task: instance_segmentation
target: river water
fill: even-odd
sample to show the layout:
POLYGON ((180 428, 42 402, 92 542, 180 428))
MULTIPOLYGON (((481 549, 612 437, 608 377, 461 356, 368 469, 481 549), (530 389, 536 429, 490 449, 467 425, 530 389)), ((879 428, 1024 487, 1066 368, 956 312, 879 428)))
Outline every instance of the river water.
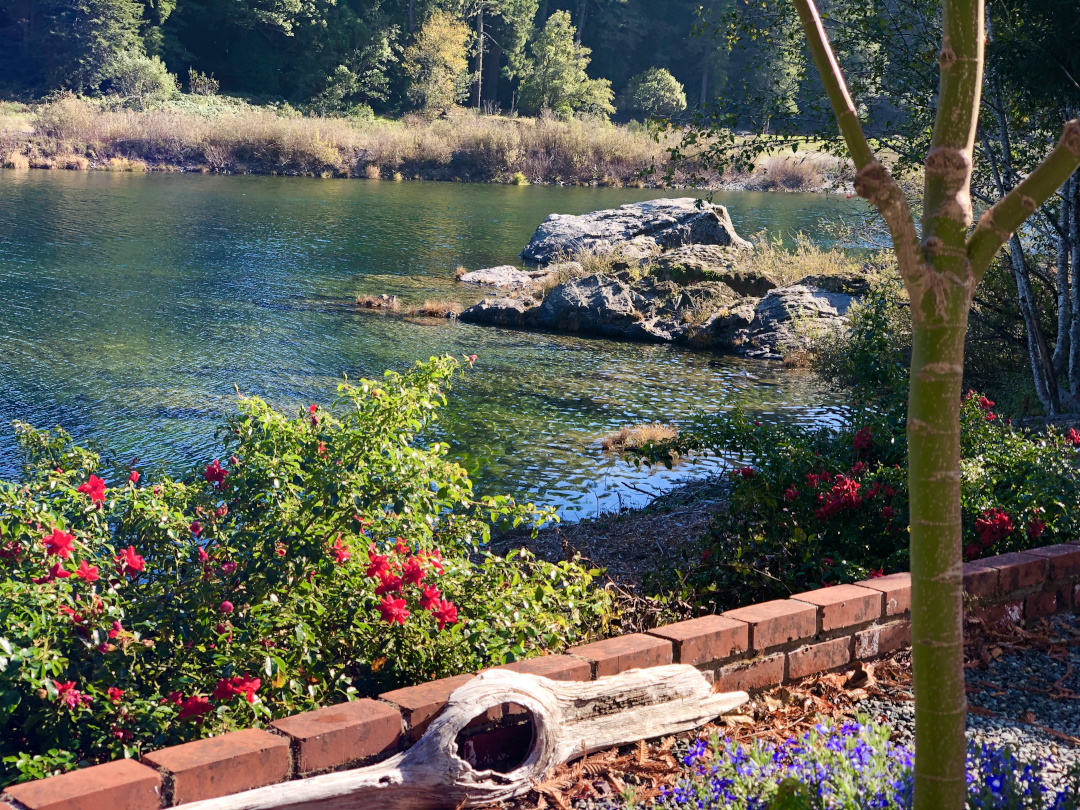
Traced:
MULTIPOLYGON (((330 400, 343 373, 355 380, 441 353, 480 355, 476 368, 457 384, 437 432, 473 473, 481 493, 509 492, 555 506, 570 520, 641 501, 681 479, 706 472, 708 465, 680 464, 673 472, 640 470, 600 451, 599 438, 623 425, 742 405, 768 419, 815 421, 841 419, 842 410, 812 378, 701 352, 575 336, 538 334, 362 313, 345 305, 361 293, 392 293, 413 304, 428 299, 478 300, 483 292, 453 282, 454 268, 513 263, 536 226, 549 212, 578 213, 664 195, 660 191, 186 175, 0 171, 0 478, 15 478, 18 466, 12 419, 44 427, 61 424, 79 439, 98 441, 117 457, 176 472, 219 455, 213 431, 235 401, 235 386, 287 408, 330 400)), ((856 214, 862 203, 833 196, 737 192, 718 195, 740 234, 819 232, 821 220, 856 214)))

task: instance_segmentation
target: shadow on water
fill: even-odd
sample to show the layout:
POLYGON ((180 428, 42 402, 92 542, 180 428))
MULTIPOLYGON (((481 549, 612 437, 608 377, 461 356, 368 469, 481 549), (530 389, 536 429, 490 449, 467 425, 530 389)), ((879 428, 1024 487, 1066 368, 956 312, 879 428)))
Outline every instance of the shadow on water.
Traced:
MULTIPOLYGON (((235 405, 234 385, 286 408, 330 400, 341 377, 376 376, 435 354, 479 354, 477 368, 458 383, 449 408, 431 435, 451 442, 455 456, 476 470, 480 492, 511 492, 557 506, 570 518, 644 501, 644 494, 705 471, 701 465, 649 473, 601 452, 599 438, 627 423, 686 418, 695 411, 743 405, 767 419, 817 421, 842 418, 843 409, 806 376, 674 348, 553 334, 534 334, 359 312, 351 305, 357 294, 397 294, 406 306, 434 299, 472 303, 483 293, 453 282, 454 268, 513 263, 535 226, 551 212, 578 213, 664 195, 657 191, 295 179, 31 171, 0 173, 0 371, 0 421, 66 426, 79 440, 100 439, 120 458, 140 457, 142 465, 178 470, 215 455, 214 422, 235 405)), ((821 220, 854 214, 863 203, 832 196, 717 193, 741 233, 816 231, 821 220)), ((14 435, 0 430, 0 478, 17 476, 14 435)))

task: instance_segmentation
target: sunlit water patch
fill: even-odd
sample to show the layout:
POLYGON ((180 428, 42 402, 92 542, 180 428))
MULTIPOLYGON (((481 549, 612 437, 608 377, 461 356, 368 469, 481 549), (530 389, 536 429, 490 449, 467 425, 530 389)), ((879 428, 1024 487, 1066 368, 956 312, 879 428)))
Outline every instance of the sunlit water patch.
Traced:
MULTIPOLYGON (((235 401, 235 386, 287 408, 331 398, 341 377, 373 376, 437 353, 479 354, 477 368, 456 385, 450 407, 431 436, 451 442, 455 456, 474 470, 480 492, 510 492, 557 506, 569 518, 642 502, 674 482, 709 471, 709 464, 679 464, 674 471, 641 470, 601 451, 599 441, 609 431, 634 422, 685 419, 694 412, 742 405, 766 418, 814 422, 842 419, 843 408, 806 375, 665 346, 623 343, 575 336, 528 333, 356 312, 349 304, 358 293, 399 295, 407 304, 443 298, 470 304, 484 293, 453 282, 453 270, 512 263, 537 224, 550 212, 579 213, 662 195, 656 191, 239 177, 0 171, 0 421, 22 420, 40 426, 63 425, 81 440, 100 440, 119 457, 176 471, 215 455, 214 429, 235 401)), ((718 194, 740 233, 820 231, 820 221, 860 213, 862 204, 830 195, 718 194)), ((17 476, 14 434, 0 430, 0 477, 17 476)))

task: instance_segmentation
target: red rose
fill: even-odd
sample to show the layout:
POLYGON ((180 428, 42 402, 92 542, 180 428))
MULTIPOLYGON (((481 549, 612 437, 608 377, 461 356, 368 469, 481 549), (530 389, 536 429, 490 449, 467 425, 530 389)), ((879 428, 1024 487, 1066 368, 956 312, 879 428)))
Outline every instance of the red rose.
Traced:
POLYGON ((193 534, 197 536, 202 532, 202 526, 200 522, 196 520, 192 522, 189 526, 189 531, 193 534))
POLYGON ((33 584, 46 584, 56 579, 62 579, 70 577, 72 574, 61 567, 61 563, 57 562, 53 566, 49 568, 46 576, 39 578, 32 578, 33 584))
POLYGON ((74 575, 88 582, 92 582, 96 581, 100 578, 97 566, 89 566, 85 559, 80 562, 80 566, 74 573, 74 575))
POLYGON ((73 547, 74 536, 66 533, 58 529, 54 529, 52 534, 44 538, 43 541, 45 543, 47 555, 56 555, 64 559, 68 558, 71 554, 73 547))
POLYGON ((204 698, 197 696, 193 696, 179 703, 180 710, 176 718, 180 720, 191 718, 197 718, 213 710, 209 701, 204 698))
POLYGON ((439 602, 441 598, 441 592, 439 588, 433 585, 424 586, 421 602, 421 607, 426 610, 432 611, 438 608, 439 602))
POLYGON ((77 488, 78 493, 88 495, 94 503, 102 503, 105 498, 105 485, 104 481, 95 475, 91 475, 88 481, 77 488))
POLYGON ((394 599, 388 595, 383 597, 378 606, 382 619, 389 624, 397 623, 403 625, 410 614, 406 607, 406 603, 404 599, 394 599))
POLYGON ((233 604, 230 601, 226 600, 222 601, 219 607, 220 612, 227 614, 233 612, 234 608, 233 604))
POLYGON ((340 535, 338 535, 335 542, 331 548, 331 552, 334 556, 337 564, 342 564, 349 560, 351 556, 348 545, 344 545, 342 544, 340 535))
POLYGON ((206 465, 204 474, 205 480, 219 486, 224 482, 229 472, 223 469, 220 464, 219 460, 215 459, 212 464, 206 465))
POLYGON ((145 566, 145 562, 143 557, 137 554, 133 547, 129 546, 113 559, 118 571, 126 576, 131 576, 144 570, 145 566))
POLYGON ((458 620, 457 607, 448 600, 442 599, 439 603, 438 607, 432 611, 434 616, 438 623, 438 630, 443 630, 446 624, 455 624, 458 620))
POLYGON ((108 699, 114 704, 119 704, 121 701, 125 691, 115 687, 109 687, 107 691, 108 699))
POLYGON ((425 573, 419 559, 412 557, 407 560, 402 569, 402 578, 404 582, 409 584, 418 585, 424 580, 425 573))
POLYGON ((128 481, 133 485, 137 483, 140 479, 140 475, 137 470, 133 470, 129 476, 128 481))
POLYGON ((384 555, 380 555, 375 552, 375 546, 373 543, 369 545, 369 565, 366 570, 366 576, 373 578, 380 578, 384 572, 389 572, 389 566, 388 557, 384 555))

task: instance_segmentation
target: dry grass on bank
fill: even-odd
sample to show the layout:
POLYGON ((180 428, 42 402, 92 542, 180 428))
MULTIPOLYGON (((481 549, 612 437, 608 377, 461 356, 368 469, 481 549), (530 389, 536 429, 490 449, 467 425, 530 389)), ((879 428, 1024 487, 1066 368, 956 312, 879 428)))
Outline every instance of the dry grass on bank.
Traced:
POLYGON ((431 122, 417 118, 395 121, 308 117, 238 103, 201 106, 194 100, 149 111, 109 107, 97 101, 69 96, 36 108, 0 108, 0 155, 15 152, 30 159, 82 155, 97 169, 113 158, 144 162, 153 167, 199 171, 391 178, 514 182, 517 174, 531 182, 595 183, 614 186, 641 183, 637 175, 644 166, 663 163, 664 146, 653 141, 644 130, 599 121, 511 118, 463 113, 431 122))
POLYGON ((740 266, 745 269, 765 274, 775 279, 782 286, 790 285, 807 276, 830 276, 887 271, 891 254, 878 254, 868 257, 839 248, 823 248, 814 243, 806 233, 796 233, 793 247, 784 246, 780 237, 768 238, 764 231, 753 236, 754 250, 745 254, 740 266))
MULTIPOLYGON (((416 179, 503 182, 517 185, 562 183, 613 186, 659 185, 666 166, 668 141, 655 142, 642 125, 616 125, 599 120, 504 117, 464 111, 431 121, 410 115, 399 121, 306 117, 289 107, 257 107, 238 99, 183 95, 155 109, 139 110, 124 107, 115 100, 68 97, 33 107, 0 101, 0 153, 6 165, 48 168, 109 168, 112 161, 127 161, 124 171, 157 170, 299 175, 393 180, 416 179), (641 170, 653 165, 657 173, 645 179, 641 170)), ((817 190, 835 185, 844 175, 843 163, 830 156, 811 152, 764 158, 752 176, 718 175, 688 163, 674 174, 677 185, 699 175, 708 184, 767 190, 817 190)))
POLYGON ((675 439, 678 435, 678 429, 673 425, 661 423, 650 423, 623 428, 604 437, 601 441, 602 449, 609 452, 622 452, 628 450, 641 448, 650 443, 656 443, 675 439))

